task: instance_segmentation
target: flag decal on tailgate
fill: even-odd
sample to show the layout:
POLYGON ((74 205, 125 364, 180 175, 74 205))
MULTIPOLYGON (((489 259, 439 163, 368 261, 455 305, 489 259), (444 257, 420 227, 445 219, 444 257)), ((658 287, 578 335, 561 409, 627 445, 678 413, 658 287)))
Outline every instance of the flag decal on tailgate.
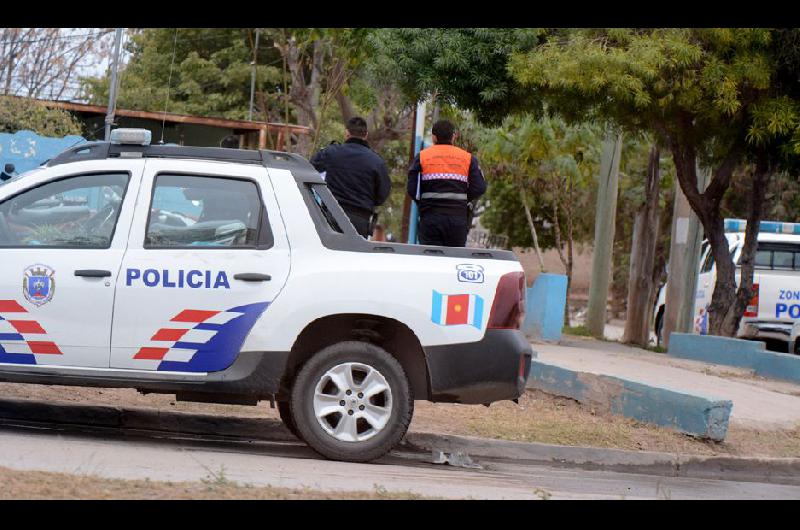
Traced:
POLYGON ((431 320, 436 324, 445 326, 450 325, 471 325, 478 329, 482 328, 484 302, 483 298, 478 295, 472 294, 442 294, 434 289, 432 299, 431 320))

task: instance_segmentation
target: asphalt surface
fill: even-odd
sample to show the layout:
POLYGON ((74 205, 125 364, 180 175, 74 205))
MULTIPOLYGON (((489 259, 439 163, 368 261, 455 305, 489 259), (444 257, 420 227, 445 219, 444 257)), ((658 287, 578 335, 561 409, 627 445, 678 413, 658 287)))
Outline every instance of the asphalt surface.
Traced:
POLYGON ((300 442, 272 441, 191 436, 174 433, 136 433, 77 426, 66 427, 17 421, 0 425, 0 465, 14 469, 62 472, 122 479, 147 479, 161 481, 191 481, 212 480, 220 476, 243 485, 307 488, 328 491, 368 491, 381 487, 389 491, 408 491, 430 497, 490 499, 800 499, 800 487, 752 482, 684 478, 559 468, 506 460, 480 459, 475 462, 482 468, 454 467, 431 463, 431 454, 394 452, 374 463, 354 464, 324 460, 300 442))

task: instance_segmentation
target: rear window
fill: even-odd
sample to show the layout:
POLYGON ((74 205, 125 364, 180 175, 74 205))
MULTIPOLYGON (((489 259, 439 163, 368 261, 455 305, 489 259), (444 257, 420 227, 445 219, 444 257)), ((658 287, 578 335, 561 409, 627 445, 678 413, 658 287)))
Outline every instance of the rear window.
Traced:
POLYGON ((755 258, 755 269, 774 270, 800 270, 800 245, 781 243, 759 243, 755 258))

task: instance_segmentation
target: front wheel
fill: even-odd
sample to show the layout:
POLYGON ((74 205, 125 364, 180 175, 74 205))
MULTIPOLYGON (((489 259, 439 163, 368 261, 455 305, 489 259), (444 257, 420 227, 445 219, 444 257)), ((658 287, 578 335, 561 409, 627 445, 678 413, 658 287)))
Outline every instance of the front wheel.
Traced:
POLYGON ((330 459, 357 462, 371 461, 384 455, 400 442, 407 430, 413 413, 413 398, 407 377, 398 361, 382 348, 365 342, 349 341, 335 344, 320 351, 302 368, 294 382, 290 403, 295 425, 301 436, 315 451, 330 459))

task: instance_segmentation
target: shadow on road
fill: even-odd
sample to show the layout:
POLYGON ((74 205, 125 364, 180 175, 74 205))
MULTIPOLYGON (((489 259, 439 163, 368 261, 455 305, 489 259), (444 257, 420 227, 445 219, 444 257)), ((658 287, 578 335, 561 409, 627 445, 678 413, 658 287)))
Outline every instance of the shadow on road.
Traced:
MULTIPOLYGON (((212 450, 220 452, 233 452, 308 459, 324 459, 284 427, 281 421, 267 418, 251 418, 158 410, 152 409, 90 405, 56 404, 20 399, 0 399, 0 428, 51 435, 55 433, 66 433, 72 436, 106 440, 115 439, 131 442, 141 442, 180 445, 183 449, 212 450)), ((371 463, 394 465, 424 464, 420 455, 405 454, 401 456, 391 454, 371 463)))

